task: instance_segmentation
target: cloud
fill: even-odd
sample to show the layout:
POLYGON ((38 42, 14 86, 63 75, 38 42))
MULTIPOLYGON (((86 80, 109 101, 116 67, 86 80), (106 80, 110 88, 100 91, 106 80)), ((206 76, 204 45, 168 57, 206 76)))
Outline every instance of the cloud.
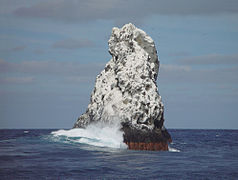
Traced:
POLYGON ((192 68, 191 66, 173 65, 168 65, 164 66, 161 66, 161 68, 159 74, 159 82, 161 82, 173 85, 174 84, 182 84, 186 83, 190 86, 194 86, 191 84, 194 84, 201 87, 206 87, 203 85, 218 84, 220 85, 229 84, 231 85, 238 84, 238 68, 237 66, 233 67, 225 67, 207 68, 209 69, 204 68, 200 69, 192 68))
POLYGON ((8 14, 15 10, 17 8, 22 7, 20 6, 34 5, 35 3, 35 1, 33 0, 32 1, 26 0, 10 0, 12 1, 6 0, 1 0, 0 3, 0 14, 8 14))
POLYGON ((27 47, 25 46, 17 46, 11 49, 12 52, 21 51, 25 49, 27 47))
POLYGON ((184 52, 180 51, 182 52, 176 52, 170 53, 167 55, 174 57, 183 56, 187 56, 191 55, 187 52, 184 52))
POLYGON ((0 82, 3 83, 7 83, 22 84, 27 84, 35 82, 35 78, 33 77, 8 77, 4 78, 0 78, 0 82))
POLYGON ((41 49, 36 49, 33 51, 35 54, 39 54, 40 55, 45 53, 45 51, 41 49))
POLYGON ((217 64, 224 65, 238 65, 238 54, 225 55, 217 54, 207 54, 209 55, 197 56, 188 57, 178 60, 178 62, 189 65, 219 65, 217 64))
POLYGON ((93 46, 93 42, 87 39, 82 39, 78 40, 72 39, 64 39, 66 40, 59 41, 55 43, 54 43, 52 47, 55 48, 70 49, 75 49, 82 48, 91 47, 93 46))
POLYGON ((64 78, 65 82, 71 83, 76 84, 74 83, 89 82, 94 82, 94 81, 96 77, 97 76, 93 77, 87 77, 83 76, 85 77, 73 76, 68 76, 70 77, 66 77, 64 78))
POLYGON ((10 70, 11 72, 13 68, 13 66, 12 68, 13 64, 3 60, 4 59, 0 59, 0 72, 6 72, 10 70))
POLYGON ((0 49, 1 52, 9 52, 9 53, 13 52, 24 51, 22 50, 26 49, 27 46, 21 45, 23 46, 16 46, 12 48, 8 48, 0 49))
POLYGON ((84 76, 94 76, 94 77, 104 68, 105 64, 101 63, 81 64, 77 62, 68 62, 48 61, 24 61, 16 63, 17 62, 10 62, 0 59, 0 73, 18 73, 37 74, 58 75, 75 75, 83 77, 84 76))
POLYGON ((38 3, 30 6, 24 6, 17 8, 13 13, 18 16, 31 17, 46 18, 69 22, 69 21, 86 22, 94 20, 113 20, 117 22, 140 21, 144 18, 154 14, 165 15, 211 15, 229 13, 238 13, 238 1, 234 0, 226 0, 228 1, 220 0, 198 0, 182 0, 178 1, 174 0, 152 0, 148 1, 144 0, 133 0, 129 1, 125 0, 103 0, 99 2, 98 0, 76 1, 78 0, 53 0, 55 1, 50 1, 38 3))
POLYGON ((162 71, 168 71, 166 72, 173 71, 177 71, 175 72, 179 71, 183 71, 187 72, 191 71, 191 68, 188 66, 181 65, 167 64, 162 64, 160 68, 162 71))

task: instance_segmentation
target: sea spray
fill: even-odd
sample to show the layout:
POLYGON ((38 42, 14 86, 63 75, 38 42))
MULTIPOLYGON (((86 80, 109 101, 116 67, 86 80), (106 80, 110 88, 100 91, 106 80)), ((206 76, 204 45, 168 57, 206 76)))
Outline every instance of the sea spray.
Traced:
POLYGON ((81 128, 76 128, 68 130, 63 130, 53 131, 51 134, 56 137, 64 137, 69 141, 97 146, 101 147, 120 148, 126 149, 127 145, 123 143, 123 133, 120 129, 120 125, 116 123, 107 124, 105 123, 93 123, 95 124, 91 124, 87 127, 85 129, 81 128))
POLYGON ((173 148, 169 146, 168 147, 169 152, 179 152, 181 151, 175 148, 173 148))

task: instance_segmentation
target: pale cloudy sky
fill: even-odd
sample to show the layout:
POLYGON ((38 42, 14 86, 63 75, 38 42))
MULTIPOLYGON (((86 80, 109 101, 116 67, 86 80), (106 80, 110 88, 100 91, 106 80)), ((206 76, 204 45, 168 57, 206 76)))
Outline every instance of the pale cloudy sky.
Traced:
POLYGON ((0 0, 0 128, 71 128, 78 117, 85 111, 88 104, 96 76, 104 67, 105 63, 110 60, 107 43, 112 27, 131 22, 145 31, 154 39, 160 60, 161 66, 158 81, 159 91, 165 105, 165 123, 167 128, 238 128, 238 14, 238 0, 153 0, 149 1, 143 0, 60 0, 0 0))

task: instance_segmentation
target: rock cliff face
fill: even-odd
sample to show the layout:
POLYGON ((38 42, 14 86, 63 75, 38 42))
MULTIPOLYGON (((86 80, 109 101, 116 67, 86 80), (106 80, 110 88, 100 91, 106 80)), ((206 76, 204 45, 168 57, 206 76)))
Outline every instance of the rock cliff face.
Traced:
POLYGON ((127 143, 130 149, 157 150, 167 150, 167 142, 171 140, 169 133, 166 130, 163 125, 164 121, 164 108, 156 83, 159 67, 159 63, 156 49, 153 40, 143 31, 137 28, 132 24, 126 24, 121 29, 113 27, 111 36, 108 42, 109 46, 109 52, 112 56, 112 58, 106 65, 104 70, 97 76, 95 85, 86 113, 80 116, 74 126, 74 128, 84 128, 89 124, 95 122, 115 123, 115 121, 119 121, 124 132, 124 142, 127 143), (139 143, 144 143, 143 147, 139 143))

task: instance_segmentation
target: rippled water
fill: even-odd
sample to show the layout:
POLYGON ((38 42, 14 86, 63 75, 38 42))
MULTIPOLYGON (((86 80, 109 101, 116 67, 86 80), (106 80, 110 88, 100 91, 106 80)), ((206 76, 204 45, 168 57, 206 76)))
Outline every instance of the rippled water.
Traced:
POLYGON ((83 138, 87 140, 85 141, 79 140, 82 139, 78 133, 74 136, 69 131, 64 131, 68 133, 60 134, 58 130, 39 130, 30 129, 25 130, 0 130, 0 179, 238 179, 238 130, 177 130, 173 129, 169 131, 174 141, 170 146, 170 151, 166 152, 138 151, 127 150, 125 147, 118 146, 116 148, 92 146, 92 142, 103 143, 109 143, 105 139, 109 135, 94 139, 99 135, 97 133, 89 138, 86 134, 83 138))

